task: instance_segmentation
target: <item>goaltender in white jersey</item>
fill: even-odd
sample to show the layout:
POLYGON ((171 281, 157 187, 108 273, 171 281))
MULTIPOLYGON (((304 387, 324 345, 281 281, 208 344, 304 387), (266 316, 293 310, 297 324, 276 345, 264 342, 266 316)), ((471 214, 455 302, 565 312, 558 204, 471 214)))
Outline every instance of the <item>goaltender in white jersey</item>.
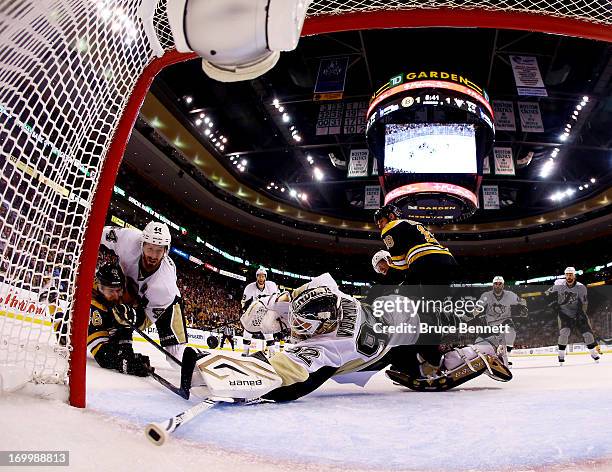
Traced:
MULTIPOLYGON (((268 360, 259 352, 247 357, 233 358, 224 353, 202 352, 196 363, 196 372, 200 373, 212 396, 249 399, 259 397, 276 401, 294 400, 315 390, 330 378, 352 373, 351 378, 344 375, 337 379, 362 384, 363 377, 392 365, 387 375, 393 380, 412 389, 422 391, 440 391, 452 388, 484 373, 497 380, 508 381, 513 376, 497 356, 494 346, 488 342, 447 350, 441 356, 439 364, 425 369, 418 353, 430 350, 431 346, 419 343, 428 339, 417 330, 398 331, 384 328, 417 327, 427 318, 416 313, 395 310, 376 316, 369 306, 340 291, 330 274, 324 274, 293 291, 262 298, 254 303, 258 311, 266 316, 270 313, 290 326, 293 346, 283 352, 276 353, 268 360), (354 372, 364 372, 357 380, 354 372)), ((376 301, 392 301, 398 295, 376 298, 376 301)), ((191 380, 191 371, 185 378, 191 380)))
POLYGON ((137 302, 137 309, 142 310, 151 321, 155 323, 158 330, 161 345, 174 355, 180 358, 184 346, 187 342, 187 334, 180 304, 180 294, 177 284, 176 268, 168 253, 171 241, 171 235, 166 224, 158 222, 149 222, 143 231, 137 229, 108 226, 103 229, 101 244, 114 252, 118 256, 120 265, 126 277, 126 290, 137 302))
MULTIPOLYGON (((330 274, 326 273, 295 290, 290 295, 271 297, 276 299, 275 306, 268 306, 286 319, 291 331, 292 347, 271 357, 269 362, 283 382, 281 386, 266 394, 264 398, 279 401, 293 400, 309 393, 316 389, 329 378, 357 372, 365 372, 368 376, 392 364, 386 375, 393 380, 414 390, 446 390, 484 373, 497 380, 506 381, 513 377, 496 356, 495 348, 489 342, 457 348, 442 354, 438 369, 425 368, 419 353, 429 351, 427 336, 422 334, 419 327, 428 317, 419 313, 393 310, 376 317, 373 308, 342 292, 330 274), (403 331, 385 328, 404 327, 403 331)), ((377 298, 374 303, 384 307, 389 302, 401 297, 396 294, 377 298)), ((349 381, 351 376, 344 375, 345 379, 349 381)))
POLYGON ((254 309, 247 313, 246 309, 259 299, 272 295, 278 292, 278 288, 276 283, 267 280, 267 271, 261 267, 256 271, 256 281, 247 285, 244 291, 242 299, 242 304, 243 314, 241 318, 241 322, 244 329, 243 338, 243 345, 244 357, 249 354, 251 342, 254 333, 261 333, 264 337, 269 354, 275 352, 275 347, 274 334, 281 329, 275 318, 262 324, 263 318, 260 317, 261 313, 258 311, 256 316, 254 309), (275 331, 277 325, 279 326, 275 331))

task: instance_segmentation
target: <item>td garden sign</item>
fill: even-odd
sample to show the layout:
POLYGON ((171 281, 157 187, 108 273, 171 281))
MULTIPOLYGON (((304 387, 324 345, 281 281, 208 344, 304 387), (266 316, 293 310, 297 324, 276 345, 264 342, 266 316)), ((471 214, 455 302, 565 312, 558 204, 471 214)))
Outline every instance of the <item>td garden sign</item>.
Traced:
POLYGON ((473 90, 485 98, 488 103, 489 97, 483 89, 471 80, 461 75, 454 73, 442 71, 420 71, 418 72, 409 72, 405 74, 400 74, 393 77, 373 94, 371 101, 377 98, 380 94, 393 87, 409 82, 420 80, 443 80, 463 85, 473 90))

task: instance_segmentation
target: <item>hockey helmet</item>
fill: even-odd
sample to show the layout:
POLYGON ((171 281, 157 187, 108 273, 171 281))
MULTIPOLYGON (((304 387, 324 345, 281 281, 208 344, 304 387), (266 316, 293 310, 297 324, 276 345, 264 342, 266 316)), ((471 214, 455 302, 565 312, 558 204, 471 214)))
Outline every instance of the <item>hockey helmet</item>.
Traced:
POLYGON ((96 273, 96 279, 98 284, 105 287, 112 288, 124 288, 125 284, 125 277, 123 272, 121 268, 118 264, 110 263, 103 263, 98 269, 96 273))
POLYGON ((389 214, 393 214, 397 219, 401 219, 403 217, 403 213, 401 209, 400 209, 395 205, 391 204, 387 204, 379 209, 374 213, 374 222, 376 223, 383 218, 389 218, 389 214))
POLYGON ((142 239, 143 243, 148 243, 161 246, 165 246, 169 248, 171 243, 171 235, 168 226, 164 223, 152 221, 147 224, 145 228, 142 232, 142 239))
POLYGON ((338 324, 341 312, 339 305, 339 297, 328 287, 318 287, 303 291, 291 302, 289 313, 289 323, 292 337, 299 339, 306 339, 316 335, 329 333, 335 330, 338 324))
POLYGON ((380 274, 381 272, 378 267, 379 262, 383 260, 387 260, 388 262, 391 258, 391 254, 388 251, 384 250, 378 250, 380 251, 376 252, 372 258, 372 264, 374 271, 380 274))

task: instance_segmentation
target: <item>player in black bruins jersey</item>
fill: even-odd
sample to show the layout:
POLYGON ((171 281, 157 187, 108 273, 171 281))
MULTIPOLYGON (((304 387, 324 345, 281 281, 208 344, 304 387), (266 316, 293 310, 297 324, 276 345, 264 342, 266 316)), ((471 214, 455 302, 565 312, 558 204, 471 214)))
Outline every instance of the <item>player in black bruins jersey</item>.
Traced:
POLYGON ((440 244, 432 233, 424 227, 421 223, 403 218, 402 212, 396 205, 388 204, 376 211, 374 217, 375 222, 381 231, 381 238, 391 256, 389 265, 390 269, 404 272, 404 283, 413 284, 445 284, 454 281, 457 264, 449 249, 440 244))
POLYGON ((119 265, 106 263, 97 270, 92 294, 87 342, 87 346, 97 363, 104 368, 117 370, 122 373, 144 377, 149 375, 152 370, 148 357, 134 352, 132 345, 132 329, 125 320, 127 319, 141 329, 147 328, 148 320, 143 310, 135 309, 122 303, 125 285, 125 277, 119 265))

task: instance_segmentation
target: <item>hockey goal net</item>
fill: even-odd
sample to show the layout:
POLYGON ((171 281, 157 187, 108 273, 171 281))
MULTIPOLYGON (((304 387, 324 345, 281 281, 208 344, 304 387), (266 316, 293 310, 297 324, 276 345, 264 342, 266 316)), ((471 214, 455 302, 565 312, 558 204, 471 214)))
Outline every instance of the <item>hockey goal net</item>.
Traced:
MULTIPOLYGON (((70 392, 70 403, 79 407, 85 404, 85 353, 90 296, 100 235, 118 167, 136 116, 153 77, 164 67, 193 56, 173 52, 173 41, 165 15, 165 0, 0 0, 0 259, 0 373, 5 383, 17 370, 25 381, 66 385, 70 392)), ((351 1, 315 0, 310 7, 303 34, 386 27, 441 26, 475 26, 524 29, 586 37, 608 41, 612 40, 612 21, 609 0, 467 0, 351 1)))

